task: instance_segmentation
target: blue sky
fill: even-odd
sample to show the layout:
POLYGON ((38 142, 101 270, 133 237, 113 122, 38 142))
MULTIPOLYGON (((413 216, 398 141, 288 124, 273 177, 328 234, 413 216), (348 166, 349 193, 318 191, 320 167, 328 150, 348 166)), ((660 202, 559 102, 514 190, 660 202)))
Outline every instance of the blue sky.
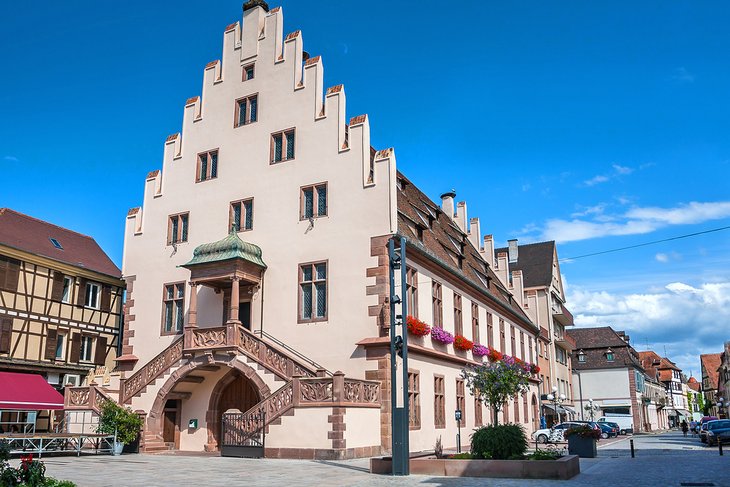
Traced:
MULTIPOLYGON (((327 85, 345 83, 349 115, 369 113, 374 147, 395 147, 400 169, 434 199, 451 188, 500 244, 514 236, 522 242, 556 238, 564 258, 730 225, 730 64, 727 60, 730 9, 722 2, 659 1, 625 2, 363 2, 282 0, 287 31, 302 29, 306 51, 323 57, 327 85)), ((141 204, 144 175, 160 167, 165 136, 180 130, 184 100, 200 94, 204 64, 220 57, 224 26, 241 18, 240 1, 71 2, 15 2, 0 16, 0 114, 0 162, 6 182, 0 204, 94 236, 118 264, 121 258, 126 209, 141 204)), ((721 350, 721 341, 730 339, 730 230, 623 252, 565 262, 561 266, 568 285, 569 305, 581 325, 606 324, 629 331, 639 350, 649 345, 697 373, 697 354, 721 350)))

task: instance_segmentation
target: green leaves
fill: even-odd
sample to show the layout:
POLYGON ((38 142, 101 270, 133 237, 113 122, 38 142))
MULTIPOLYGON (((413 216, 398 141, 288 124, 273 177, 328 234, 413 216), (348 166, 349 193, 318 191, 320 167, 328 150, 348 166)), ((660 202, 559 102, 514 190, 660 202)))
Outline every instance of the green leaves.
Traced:
POLYGON ((504 403, 518 395, 527 391, 529 382, 530 374, 518 364, 497 361, 492 363, 479 365, 467 368, 462 371, 462 376, 465 380, 472 395, 491 405, 495 413, 499 411, 504 403))
POLYGON ((111 435, 116 434, 119 442, 126 444, 133 442, 136 438, 142 426, 142 421, 137 414, 128 408, 124 408, 109 400, 102 402, 97 432, 111 435))

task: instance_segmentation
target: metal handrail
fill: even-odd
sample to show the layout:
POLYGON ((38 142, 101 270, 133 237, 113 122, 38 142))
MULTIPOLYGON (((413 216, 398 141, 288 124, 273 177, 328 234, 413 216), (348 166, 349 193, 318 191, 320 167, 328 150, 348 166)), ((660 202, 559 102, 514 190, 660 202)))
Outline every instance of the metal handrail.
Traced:
POLYGON ((292 348, 276 338, 262 330, 254 330, 253 333, 274 343, 288 352, 294 355, 303 361, 307 363, 315 368, 315 370, 324 370, 326 374, 331 377, 334 374, 321 365, 292 348))

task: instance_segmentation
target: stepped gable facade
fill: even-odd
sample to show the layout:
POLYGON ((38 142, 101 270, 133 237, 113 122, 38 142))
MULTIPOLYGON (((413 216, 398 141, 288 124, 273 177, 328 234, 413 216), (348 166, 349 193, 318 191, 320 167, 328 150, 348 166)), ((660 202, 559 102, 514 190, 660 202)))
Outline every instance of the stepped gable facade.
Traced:
MULTIPOLYGON (((538 329, 483 257, 478 221, 468 228, 449 198, 437 206, 397 171, 395 150, 371 148, 369 116, 347 117, 345 88, 340 84, 325 89, 323 58, 304 53, 302 31, 285 34, 282 8, 269 9, 264 1, 245 4, 243 19, 223 29, 223 57, 204 67, 202 93, 186 100, 181 131, 165 139, 162 167, 147 174, 142 206, 129 210, 126 222, 123 269, 128 291, 123 343, 117 369, 123 372, 118 393, 96 389, 145 415, 144 450, 216 451, 228 443, 223 421, 227 411, 238 410, 248 425, 265 411, 266 456, 293 458, 348 458, 374 455, 391 449, 388 258, 387 243, 394 236, 408 240, 408 287, 397 292, 408 300, 413 317, 533 363, 538 329)), ((411 451, 429 450, 440 435, 450 447, 457 433, 453 410, 463 410, 462 428, 470 429, 491 421, 487 407, 472 398, 459 375, 463 367, 486 359, 424 337, 409 337, 409 383, 395 385, 408 390, 411 451)), ((523 424, 529 433, 538 423, 537 376, 527 393, 506 406, 502 418, 523 424)))

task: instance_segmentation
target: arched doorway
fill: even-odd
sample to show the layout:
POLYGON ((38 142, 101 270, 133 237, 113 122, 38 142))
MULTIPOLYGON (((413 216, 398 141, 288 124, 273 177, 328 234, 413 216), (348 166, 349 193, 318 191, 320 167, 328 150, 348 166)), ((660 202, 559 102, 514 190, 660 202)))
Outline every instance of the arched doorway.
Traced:
POLYGON ((219 446, 221 427, 221 421, 223 413, 230 409, 237 409, 244 413, 261 401, 261 397, 257 389, 250 379, 237 370, 233 370, 221 379, 213 391, 210 398, 208 424, 209 432, 209 437, 212 433, 209 443, 219 446))
POLYGON ((533 394, 531 401, 533 412, 533 431, 537 431, 540 427, 540 416, 539 412, 538 403, 535 394, 533 394))

